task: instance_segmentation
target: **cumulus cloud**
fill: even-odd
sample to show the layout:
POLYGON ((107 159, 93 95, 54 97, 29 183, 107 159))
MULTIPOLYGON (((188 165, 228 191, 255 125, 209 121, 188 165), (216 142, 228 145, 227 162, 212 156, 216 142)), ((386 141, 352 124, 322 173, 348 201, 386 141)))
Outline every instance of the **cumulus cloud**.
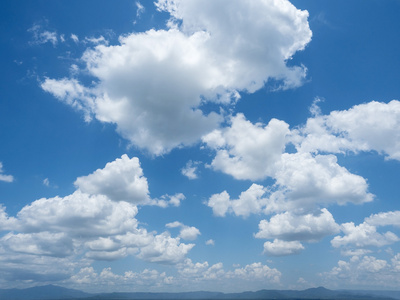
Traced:
POLYGON ((92 194, 99 194, 104 195, 115 201, 124 201, 131 202, 135 204, 146 204, 150 201, 147 178, 143 176, 143 171, 140 165, 138 158, 134 157, 130 159, 125 153, 121 158, 119 158, 112 162, 106 164, 106 165, 103 169, 99 169, 87 176, 80 177, 74 182, 75 186, 85 193, 92 194))
POLYGON ((341 225, 341 230, 344 235, 342 236, 337 236, 330 242, 335 248, 354 246, 358 248, 364 248, 372 246, 377 247, 381 247, 392 244, 399 241, 400 239, 397 235, 390 231, 384 233, 380 233, 377 231, 377 227, 391 225, 399 226, 398 215, 398 210, 393 212, 380 213, 372 215, 364 220, 364 222, 356 226, 353 222, 345 223, 341 225), (388 219, 385 219, 386 215, 388 219))
POLYGON ((340 260, 336 266, 331 271, 322 273, 322 278, 324 278, 324 285, 333 288, 345 288, 356 285, 370 289, 375 288, 379 289, 386 288, 395 288, 400 284, 399 275, 400 268, 398 268, 399 264, 400 254, 395 254, 390 260, 390 261, 366 255, 364 256, 353 256, 347 261, 340 260))
POLYGON ((259 231, 255 236, 256 238, 277 239, 287 241, 315 241, 319 240, 325 236, 334 234, 339 232, 339 226, 335 221, 331 213, 327 209, 323 209, 316 212, 303 215, 296 215, 290 212, 274 215, 269 221, 265 220, 260 221, 259 227, 259 231))
POLYGON ((202 138, 209 148, 216 150, 216 154, 211 164, 214 169, 221 171, 232 176, 237 179, 248 179, 252 180, 263 179, 274 174, 275 169, 275 165, 280 159, 281 155, 285 148, 286 141, 286 137, 289 133, 289 125, 282 121, 272 119, 267 126, 260 123, 253 124, 244 118, 244 114, 239 114, 231 118, 231 123, 229 127, 223 129, 215 130, 202 138))
POLYGON ((311 32, 307 21, 308 13, 297 9, 288 1, 280 0, 271 2, 223 1, 214 2, 194 1, 159 1, 155 3, 159 10, 168 12, 171 16, 167 30, 150 30, 146 32, 127 34, 119 38, 120 44, 109 46, 104 43, 86 51, 82 57, 88 71, 98 83, 88 87, 81 84, 74 78, 53 79, 47 78, 41 84, 42 88, 67 104, 83 111, 87 120, 93 117, 103 122, 116 124, 118 133, 138 147, 156 155, 165 153, 176 147, 190 145, 198 141, 200 137, 216 129, 223 119, 219 111, 206 114, 200 108, 203 103, 211 101, 226 105, 239 99, 238 91, 253 92, 259 89, 271 78, 281 80, 283 88, 300 86, 305 76, 305 66, 288 67, 286 63, 296 52, 303 49, 311 39, 311 32), (256 17, 259 22, 253 22, 256 17))
POLYGON ((304 246, 298 241, 284 241, 277 239, 276 239, 272 242, 268 241, 264 243, 264 253, 271 256, 281 256, 297 254, 304 250, 304 246))
POLYGON ((323 115, 319 114, 307 120, 306 125, 299 130, 300 137, 297 143, 298 150, 303 152, 320 152, 343 153, 350 151, 354 152, 365 151, 375 151, 390 159, 400 160, 400 101, 393 100, 388 103, 373 101, 368 103, 357 105, 348 110, 338 111, 334 111, 327 115, 323 115))
POLYGON ((169 228, 180 228, 180 232, 179 237, 185 240, 193 240, 197 239, 198 235, 200 235, 201 234, 199 230, 195 227, 191 227, 183 224, 177 221, 174 222, 166 224, 166 227, 169 228))
POLYGON ((212 207, 215 215, 223 216, 230 211, 237 215, 246 216, 252 213, 270 213, 290 210, 303 209, 306 213, 322 205, 354 203, 359 204, 372 201, 374 197, 368 190, 368 183, 363 177, 351 173, 345 168, 338 164, 336 156, 329 154, 314 154, 307 152, 284 153, 285 148, 292 138, 293 133, 285 122, 273 119, 266 126, 259 123, 253 124, 245 119, 243 115, 239 114, 235 117, 231 117, 231 125, 223 129, 218 129, 203 137, 203 142, 216 153, 211 165, 214 170, 218 170, 230 175, 237 179, 244 179, 257 180, 271 178, 275 180, 275 185, 264 187, 254 183, 249 189, 241 194, 237 200, 231 200, 227 191, 211 196, 208 202, 208 206, 212 207))
POLYGON ((163 200, 150 199, 147 180, 144 176, 138 160, 124 155, 120 158, 107 164, 103 169, 99 169, 87 176, 79 177, 75 182, 77 190, 70 195, 39 199, 23 207, 15 217, 8 217, 4 207, 0 206, 0 230, 4 232, 0 240, 0 274, 2 278, 32 280, 41 282, 63 280, 71 276, 76 268, 86 268, 95 260, 114 260, 132 256, 151 262, 166 264, 176 264, 184 260, 194 245, 182 243, 181 239, 191 240, 196 238, 200 233, 198 229, 180 224, 181 230, 179 237, 173 237, 167 232, 149 232, 141 226, 136 218, 138 211, 137 205, 158 205, 162 200, 168 205, 175 205, 185 198, 182 193, 172 196, 165 196, 163 200))
POLYGON ((221 287, 223 286, 222 290, 231 291, 243 291, 247 285, 248 288, 254 287, 256 289, 266 285, 272 286, 280 284, 281 272, 274 268, 272 268, 259 262, 249 264, 243 267, 237 266, 232 270, 225 270, 223 264, 219 262, 211 265, 206 261, 201 263, 200 262, 194 263, 190 259, 186 259, 185 261, 177 265, 178 272, 180 276, 179 280, 183 282, 191 281, 191 286, 197 282, 202 289, 213 287, 221 292, 221 287))
POLYGON ((14 177, 12 175, 8 175, 4 174, 3 165, 1 161, 0 164, 0 181, 7 182, 12 182, 14 181, 14 177))
POLYGON ((371 225, 376 226, 393 226, 400 227, 400 211, 391 211, 387 212, 381 212, 377 214, 373 214, 369 217, 365 219, 365 222, 371 225))

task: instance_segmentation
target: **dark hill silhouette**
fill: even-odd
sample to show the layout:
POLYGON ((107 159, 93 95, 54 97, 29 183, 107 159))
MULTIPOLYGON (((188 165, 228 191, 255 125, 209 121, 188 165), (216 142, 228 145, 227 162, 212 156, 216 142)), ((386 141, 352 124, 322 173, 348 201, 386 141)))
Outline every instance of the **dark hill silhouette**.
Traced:
POLYGON ((169 293, 147 293, 143 292, 127 293, 119 292, 109 293, 89 294, 78 290, 70 289, 53 285, 47 285, 23 289, 0 289, 0 300, 72 300, 76 299, 95 300, 117 300, 115 299, 135 300, 226 300, 230 299, 235 300, 253 300, 282 299, 293 300, 297 299, 308 300, 315 300, 319 299, 328 300, 387 300, 400 299, 400 291, 359 291, 331 290, 321 287, 302 290, 262 290, 253 292, 249 291, 240 293, 226 293, 201 291, 195 292, 169 293))

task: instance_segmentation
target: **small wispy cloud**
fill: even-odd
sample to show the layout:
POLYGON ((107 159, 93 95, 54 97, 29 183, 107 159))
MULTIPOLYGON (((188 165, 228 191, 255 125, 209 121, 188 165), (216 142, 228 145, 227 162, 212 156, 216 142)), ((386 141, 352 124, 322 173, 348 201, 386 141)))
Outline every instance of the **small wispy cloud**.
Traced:
POLYGON ((215 245, 215 241, 211 239, 207 240, 205 244, 208 245, 214 246, 215 245))
POLYGON ((136 3, 137 10, 136 11, 136 16, 139 18, 141 15, 142 14, 145 12, 145 8, 138 0, 136 3))
POLYGON ((188 161, 185 167, 181 169, 181 173, 185 176, 192 180, 198 178, 197 172, 198 166, 201 163, 197 161, 190 161, 192 160, 188 161))
POLYGON ((44 29, 42 25, 35 23, 32 27, 27 30, 32 34, 33 38, 33 40, 29 43, 33 45, 38 45, 47 43, 51 43, 54 47, 57 45, 58 41, 58 36, 56 31, 51 31, 44 29))
POLYGON ((6 175, 2 173, 4 173, 3 169, 3 165, 1 161, 0 164, 0 181, 8 182, 12 182, 14 181, 14 177, 11 175, 6 175))

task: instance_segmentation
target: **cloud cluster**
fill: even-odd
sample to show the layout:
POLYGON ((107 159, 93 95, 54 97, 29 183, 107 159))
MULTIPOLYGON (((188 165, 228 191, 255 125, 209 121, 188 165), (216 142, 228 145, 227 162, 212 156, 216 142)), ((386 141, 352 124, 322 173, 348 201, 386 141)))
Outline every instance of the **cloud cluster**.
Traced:
MULTIPOLYGON (((214 215, 221 216, 232 213, 238 216, 247 217, 251 214, 272 214, 270 221, 264 220, 260 222, 260 231, 255 237, 272 239, 264 244, 264 252, 271 255, 277 255, 297 253, 303 249, 301 242, 305 241, 310 242, 338 232, 339 226, 325 207, 329 205, 361 204, 374 200, 374 195, 368 192, 368 185, 366 179, 358 175, 350 173, 345 167, 339 165, 335 154, 362 151, 375 151, 391 159, 396 159, 400 143, 398 132, 400 121, 400 102, 395 100, 388 103, 373 102, 355 106, 348 110, 332 112, 328 115, 322 115, 316 101, 311 108, 312 115, 302 127, 291 129, 285 122, 273 119, 266 125, 259 123, 252 124, 241 113, 231 117, 227 127, 215 130, 203 137, 203 142, 215 155, 210 165, 212 169, 231 175, 236 179, 249 180, 264 180, 270 178, 274 180, 274 184, 267 186, 254 183, 233 200, 227 191, 212 195, 206 204, 212 208, 214 215), (296 151, 286 153, 286 146, 294 143, 296 151)), ((336 247, 352 244, 360 246, 389 244, 398 240, 397 236, 390 232, 383 234, 376 232, 376 224, 384 220, 391 225, 396 220, 397 212, 391 212, 370 217, 365 223, 358 226, 350 223, 344 224, 340 227, 345 236, 333 238, 332 245, 336 247)))
MULTIPOLYGON (((55 281, 67 278, 72 275, 75 269, 88 267, 93 260, 116 260, 130 255, 151 262, 166 264, 177 264, 183 260, 194 245, 182 243, 180 238, 189 240, 201 233, 195 228, 182 225, 180 236, 174 238, 167 232, 160 233, 150 232, 140 226, 136 218, 138 211, 137 205, 159 205, 164 207, 170 204, 165 200, 152 200, 149 195, 148 185, 137 158, 130 159, 126 154, 120 158, 107 164, 103 169, 99 169, 87 176, 80 177, 75 181, 76 191, 64 197, 42 198, 22 208, 15 217, 9 217, 2 206, 0 210, 0 229, 6 233, 0 238, 0 273, 2 278, 44 281, 55 281)), ((176 206, 185 196, 179 194, 169 197, 172 205, 176 206)))
POLYGON ((400 211, 392 211, 389 212, 374 214, 364 220, 364 222, 356 226, 353 222, 345 223, 341 225, 341 230, 345 236, 336 236, 331 242, 332 246, 337 248, 342 247, 355 247, 361 249, 371 247, 381 247, 392 244, 399 241, 400 239, 397 235, 390 231, 383 233, 378 233, 377 228, 383 226, 400 226, 399 219, 400 211))
POLYGON ((347 261, 340 260, 336 266, 331 271, 320 274, 324 280, 325 285, 332 288, 347 288, 353 286, 358 286, 370 289, 374 288, 378 289, 394 287, 400 284, 399 276, 400 268, 400 253, 392 256, 390 260, 380 259, 370 255, 353 256, 347 261))
POLYGON ((249 1, 221 1, 217 3, 200 1, 165 1, 161 0, 155 3, 159 10, 169 13, 171 17, 166 30, 151 30, 141 33, 132 33, 120 37, 118 45, 99 45, 92 49, 87 49, 82 57, 88 72, 98 82, 91 86, 84 86, 75 78, 52 79, 47 77, 41 84, 42 88, 67 104, 83 111, 87 120, 93 117, 103 122, 116 124, 118 133, 135 145, 156 155, 165 153, 176 147, 194 144, 202 136, 217 128, 223 119, 219 111, 206 114, 201 110, 201 106, 210 101, 226 105, 239 99, 238 91, 253 92, 259 89, 271 78, 281 80, 282 84, 281 88, 289 88, 301 85, 307 70, 302 66, 287 67, 286 63, 296 52, 303 49, 311 39, 311 32, 307 23, 308 12, 297 9, 287 0, 253 2, 249 1))
POLYGON ((325 152, 338 153, 366 151, 375 151, 390 159, 400 160, 400 101, 393 100, 388 103, 384 103, 375 101, 354 106, 351 109, 342 111, 334 111, 327 115, 322 115, 317 112, 316 115, 308 120, 305 126, 299 129, 299 138, 297 144, 298 151, 303 152, 325 152))
POLYGON ((166 224, 166 227, 169 228, 180 228, 180 230, 179 237, 185 240, 193 240, 197 239, 198 235, 200 235, 201 234, 199 230, 195 227, 182 224, 181 222, 176 221, 171 223, 166 224))
POLYGON ((89 291, 96 291, 103 286, 112 287, 110 291, 114 291, 117 289, 120 291, 142 291, 144 287, 148 291, 176 291, 177 287, 183 290, 191 290, 195 289, 204 290, 212 290, 241 291, 245 289, 244 285, 248 284, 256 286, 259 288, 267 284, 271 286, 277 286, 280 282, 281 274, 277 269, 271 268, 261 263, 255 263, 249 264, 243 267, 237 267, 232 270, 226 270, 221 262, 210 265, 207 261, 194 263, 191 259, 186 259, 175 266, 176 270, 175 274, 170 274, 152 269, 145 269, 140 272, 127 271, 122 274, 115 274, 111 268, 104 268, 101 272, 96 272, 93 267, 82 267, 70 278, 63 281, 64 285, 75 288, 80 288, 89 286, 89 291))

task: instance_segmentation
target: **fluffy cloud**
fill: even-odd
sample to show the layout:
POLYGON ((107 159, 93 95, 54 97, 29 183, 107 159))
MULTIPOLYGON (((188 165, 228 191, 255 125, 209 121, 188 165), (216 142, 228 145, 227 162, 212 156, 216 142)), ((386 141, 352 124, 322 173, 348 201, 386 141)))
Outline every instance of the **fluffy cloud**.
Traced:
POLYGON ((125 201, 137 204, 145 204, 151 201, 150 200, 147 179, 144 177, 142 169, 140 166, 139 159, 135 157, 130 159, 125 153, 121 158, 106 164, 105 168, 96 170, 95 172, 87 176, 77 178, 74 185, 79 188, 82 192, 90 194, 102 194, 115 201, 125 201))
POLYGON ((398 254, 392 257, 390 261, 379 259, 373 256, 352 256, 349 261, 339 261, 336 267, 335 267, 329 272, 321 274, 325 281, 324 285, 331 288, 346 288, 356 285, 370 289, 373 288, 382 289, 382 287, 387 288, 395 288, 400 284, 399 275, 399 270, 398 266, 400 255, 398 254))
POLYGON ((0 164, 0 181, 7 182, 12 182, 14 181, 14 177, 11 175, 6 175, 4 174, 3 165, 1 161, 0 164))
POLYGON ((271 286, 279 286, 281 274, 277 269, 269 267, 261 263, 255 263, 249 264, 243 267, 237 267, 232 270, 226 270, 221 262, 210 265, 207 261, 194 263, 189 259, 185 259, 184 261, 176 265, 177 273, 172 275, 152 269, 146 269, 140 272, 128 271, 122 274, 117 274, 113 272, 111 268, 106 268, 97 273, 92 267, 83 267, 69 279, 62 281, 65 286, 81 289, 83 286, 90 291, 97 292, 99 288, 111 287, 111 291, 140 291, 144 288, 148 291, 168 291, 175 292, 177 287, 182 289, 215 290, 236 291, 243 291, 246 285, 252 288, 259 289, 267 284, 271 286))
POLYGON ((259 231, 255 236, 256 238, 277 239, 287 241, 315 241, 319 240, 325 236, 337 233, 339 230, 339 226, 335 221, 331 213, 327 209, 323 209, 320 211, 303 215, 296 215, 290 212, 274 215, 269 221, 265 220, 260 221, 259 227, 259 231))
POLYGON ((174 264, 178 263, 184 259, 186 255, 195 245, 193 244, 186 244, 180 243, 180 238, 174 238, 170 237, 168 233, 164 233, 154 237, 153 242, 141 248, 138 257, 147 261, 160 263, 165 264, 174 264))
POLYGON ((166 227, 171 228, 176 228, 176 227, 180 228, 180 232, 179 237, 185 240, 193 240, 197 239, 198 235, 200 235, 201 234, 199 230, 195 227, 193 227, 187 226, 179 222, 175 221, 176 222, 166 224, 166 227))
POLYGON ((298 241, 284 241, 277 239, 276 239, 272 242, 268 241, 264 243, 264 253, 271 256, 281 256, 297 254, 304 250, 304 246, 298 241))
POLYGON ((376 226, 386 226, 390 225, 400 227, 400 211, 390 211, 388 212, 382 212, 377 214, 373 214, 369 217, 365 219, 365 222, 371 225, 376 226))
POLYGON ((243 267, 237 266, 232 270, 225 270, 222 263, 217 263, 210 266, 208 262, 206 261, 202 263, 193 263, 191 259, 186 259, 185 261, 177 265, 178 271, 180 276, 179 281, 184 282, 190 281, 192 286, 197 283, 200 289, 201 288, 210 290, 210 287, 219 291, 223 290, 230 291, 242 291, 246 289, 246 285, 249 288, 259 289, 266 284, 270 286, 278 285, 280 283, 281 273, 276 269, 263 264, 259 262, 250 264, 243 267))
POLYGON ((190 179, 197 179, 198 177, 197 173, 196 173, 198 166, 200 162, 196 162, 189 160, 191 161, 188 161, 185 167, 181 169, 181 173, 185 176, 190 179))
POLYGON ((121 36, 118 45, 98 45, 93 49, 88 49, 82 57, 88 71, 98 83, 91 87, 85 87, 74 78, 54 79, 46 78, 42 83, 42 88, 66 103, 84 111, 87 120, 93 117, 103 122, 116 124, 118 133, 135 145, 157 155, 165 153, 176 147, 193 144, 202 136, 216 128, 223 118, 218 113, 204 114, 200 107, 203 103, 210 101, 227 104, 238 99, 238 91, 253 92, 261 88, 268 79, 273 78, 282 81, 281 88, 289 88, 301 85, 304 78, 306 69, 302 66, 287 67, 286 63, 296 52, 303 49, 311 39, 311 33, 307 21, 308 13, 296 9, 288 0, 276 1, 217 1, 219 3, 199 1, 160 1, 156 3, 158 9, 168 12, 171 16, 168 30, 152 30, 142 33, 134 33, 121 36), (256 17, 259 22, 253 22, 256 17))
POLYGON ((386 103, 373 101, 365 104, 357 105, 348 110, 340 111, 334 111, 327 115, 321 115, 317 113, 313 118, 308 119, 307 123, 299 132, 302 137, 297 141, 297 147, 299 151, 312 152, 322 152, 343 153, 347 151, 376 151, 390 159, 400 160, 400 102, 396 100, 386 103))
POLYGON ((397 235, 390 231, 384 233, 380 233, 376 230, 378 226, 394 225, 398 226, 399 222, 397 218, 398 212, 379 213, 366 218, 364 222, 357 226, 353 222, 341 224, 341 230, 344 234, 344 236, 337 236, 330 242, 334 247, 353 246, 360 248, 370 247, 371 246, 380 247, 398 242, 400 240, 397 235), (388 220, 383 218, 388 215, 388 220))
POLYGON ((4 207, 0 207, 0 230, 4 231, 4 235, 0 238, 0 274, 7 278, 23 278, 23 280, 48 281, 65 279, 72 275, 76 268, 86 268, 95 260, 114 260, 130 256, 135 256, 146 261, 167 264, 176 264, 183 261, 194 245, 182 243, 181 239, 193 239, 201 232, 196 228, 182 225, 179 237, 173 237, 167 232, 160 233, 150 232, 140 226, 136 216, 138 212, 137 204, 154 204, 177 205, 185 197, 181 194, 166 196, 161 200, 152 200, 149 196, 148 186, 137 158, 130 159, 124 154, 121 158, 109 163, 102 169, 97 170, 90 175, 78 178, 75 183, 77 190, 71 194, 63 197, 44 198, 37 200, 22 208, 15 218, 7 215, 4 207), (59 272, 53 265, 60 267, 59 272), (169 203, 164 199, 169 198, 169 203))
POLYGON ((167 286, 173 281, 173 277, 167 276, 165 272, 160 272, 153 269, 146 269, 141 272, 136 272, 128 271, 121 275, 113 273, 112 268, 106 268, 98 273, 91 267, 84 267, 79 270, 79 272, 74 275, 69 279, 64 281, 64 284, 70 287, 79 289, 83 287, 90 292, 98 292, 100 289, 109 288, 108 292, 115 292, 115 290, 123 292, 141 291, 144 287, 148 290, 157 290, 157 288, 167 286))
POLYGON ((245 119, 243 115, 239 114, 235 117, 232 117, 230 126, 224 129, 216 130, 203 137, 203 141, 211 149, 217 152, 211 164, 212 168, 233 176, 237 179, 249 179, 254 180, 269 177, 275 180, 275 185, 268 187, 254 184, 246 191, 241 194, 237 200, 230 200, 229 194, 225 191, 210 197, 208 204, 213 210, 215 215, 222 216, 229 212, 233 212, 237 215, 247 216, 251 213, 257 213, 264 212, 269 213, 290 210, 302 209, 307 212, 321 205, 354 203, 359 204, 372 201, 374 196, 368 192, 368 184, 363 177, 353 174, 337 163, 337 158, 333 155, 317 155, 307 152, 284 153, 285 147, 296 131, 291 132, 285 122, 273 119, 265 126, 259 123, 253 124, 245 119))
POLYGON ((216 155, 211 164, 214 169, 231 175, 237 179, 249 179, 254 180, 261 179, 274 174, 274 170, 275 164, 279 161, 286 144, 285 136, 289 134, 289 126, 285 122, 273 119, 265 126, 259 123, 253 125, 252 123, 246 120, 243 114, 239 114, 231 119, 231 126, 221 130, 216 130, 203 137, 203 141, 212 149, 216 149, 216 155))
POLYGON ((219 194, 215 194, 211 196, 208 202, 208 206, 213 209, 214 215, 219 216, 224 216, 228 212, 232 212, 239 216, 247 217, 252 213, 260 213, 263 209, 268 203, 268 199, 262 197, 266 192, 266 190, 262 185, 252 184, 252 186, 247 190, 241 193, 238 199, 230 200, 229 194, 225 191, 219 194))
POLYGON ((6 209, 4 206, 0 205, 0 231, 7 230, 12 230, 12 228, 15 228, 16 223, 16 219, 13 217, 9 217, 7 213, 6 214, 6 209))
POLYGON ((280 186, 278 193, 283 192, 285 197, 293 202, 288 206, 305 207, 311 207, 317 203, 326 204, 336 203, 342 205, 348 203, 359 204, 372 201, 374 196, 368 192, 368 185, 366 181, 363 177, 351 173, 345 168, 340 166, 337 162, 337 158, 333 155, 318 155, 314 156, 309 153, 296 153, 292 154, 286 153, 282 155, 278 170, 275 175, 276 183, 280 186))

